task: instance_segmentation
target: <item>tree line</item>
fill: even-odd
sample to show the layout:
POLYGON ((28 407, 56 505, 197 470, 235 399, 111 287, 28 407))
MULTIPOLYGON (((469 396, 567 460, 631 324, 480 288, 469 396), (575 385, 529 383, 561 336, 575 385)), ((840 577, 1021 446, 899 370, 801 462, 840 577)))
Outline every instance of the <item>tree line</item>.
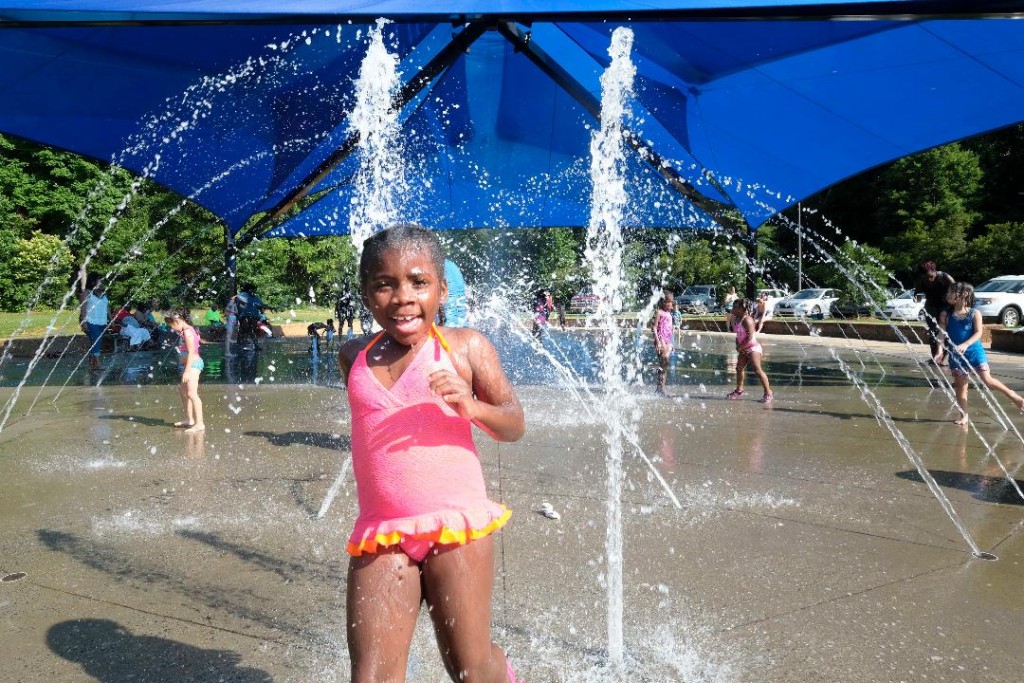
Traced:
MULTIPOLYGON (((689 284, 780 286, 788 289, 816 285, 840 288, 852 301, 864 293, 850 284, 850 277, 869 283, 873 294, 911 282, 916 264, 930 259, 959 279, 978 283, 995 275, 1017 273, 1024 262, 1024 124, 928 150, 855 176, 802 202, 800 215, 794 206, 749 235, 681 230, 633 229, 625 235, 625 277, 628 305, 641 307, 660 286, 678 290, 689 284)), ((57 307, 70 290, 82 264, 109 276, 112 301, 142 300, 187 305, 222 304, 227 294, 223 228, 210 212, 149 181, 71 153, 0 135, 0 310, 57 307)), ((582 229, 558 228, 542 230, 473 230, 442 233, 443 240, 471 284, 497 285, 517 300, 526 301, 537 290, 549 290, 564 304, 588 282, 583 255, 587 236, 582 229)), ((254 283, 264 300, 277 308, 331 302, 343 286, 355 286, 355 252, 347 236, 256 240, 238 256, 238 281, 254 283)))

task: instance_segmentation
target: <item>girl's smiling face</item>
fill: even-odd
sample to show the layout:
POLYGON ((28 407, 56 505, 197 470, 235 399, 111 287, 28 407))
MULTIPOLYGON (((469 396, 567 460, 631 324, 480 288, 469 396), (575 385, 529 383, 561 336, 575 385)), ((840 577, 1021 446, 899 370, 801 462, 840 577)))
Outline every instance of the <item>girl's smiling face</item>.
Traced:
POLYGON ((389 337, 400 344, 407 346, 413 346, 429 333, 440 306, 447 300, 447 284, 438 272, 428 253, 421 249, 411 248, 389 248, 381 253, 379 261, 370 276, 363 294, 364 301, 378 323, 389 337))

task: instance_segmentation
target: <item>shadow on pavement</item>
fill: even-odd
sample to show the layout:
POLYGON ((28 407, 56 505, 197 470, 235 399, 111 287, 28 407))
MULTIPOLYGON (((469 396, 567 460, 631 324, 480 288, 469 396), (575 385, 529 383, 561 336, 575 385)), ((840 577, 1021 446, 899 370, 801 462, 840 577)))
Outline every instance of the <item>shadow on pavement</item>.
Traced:
POLYGON ((109 414, 107 415, 99 415, 97 419, 110 420, 117 420, 131 422, 147 426, 173 426, 173 421, 161 418, 156 418, 132 415, 124 414, 109 414))
POLYGON ((263 431, 247 431, 244 435, 264 438, 274 446, 309 445, 331 450, 343 449, 348 450, 351 446, 350 438, 346 435, 335 436, 319 432, 305 431, 294 431, 278 433, 263 431))
POLYGON ((273 679, 268 673, 259 669, 239 666, 241 655, 232 651, 200 648, 164 638, 133 634, 116 622, 105 619, 80 619, 57 623, 47 631, 47 643, 51 650, 66 660, 80 664, 85 673, 103 683, 137 683, 174 681, 254 683, 270 683, 273 679))
MULTIPOLYGON (((928 470, 939 485, 949 488, 953 488, 970 492, 978 501, 1020 506, 1024 505, 1024 501, 1010 483, 1004 476, 993 476, 938 470, 928 470)), ((923 483, 922 476, 915 470, 897 472, 896 476, 911 481, 923 483)), ((1018 480, 1016 484, 1024 490, 1024 482, 1018 480)))
POLYGON ((274 573, 284 580, 290 581, 302 577, 325 581, 339 585, 345 578, 344 564, 335 562, 315 563, 298 563, 285 561, 251 547, 231 542, 217 534, 190 530, 177 530, 177 535, 195 542, 201 543, 225 553, 230 553, 241 560, 262 570, 274 573))

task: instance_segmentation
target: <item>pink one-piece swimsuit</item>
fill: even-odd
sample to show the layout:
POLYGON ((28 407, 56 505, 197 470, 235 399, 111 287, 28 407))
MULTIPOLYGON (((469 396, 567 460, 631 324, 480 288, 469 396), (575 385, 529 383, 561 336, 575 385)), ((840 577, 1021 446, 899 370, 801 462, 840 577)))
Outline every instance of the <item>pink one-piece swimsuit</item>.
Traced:
POLYGON ((752 336, 749 340, 746 329, 743 325, 743 319, 733 325, 733 329, 737 336, 736 340, 741 354, 748 355, 754 353, 763 354, 763 348, 752 336))
POLYGON ((487 497, 482 469, 472 438, 471 424, 429 388, 429 375, 440 369, 456 371, 439 334, 434 330, 390 390, 382 385, 367 363, 367 351, 377 340, 359 352, 352 366, 347 383, 352 416, 352 459, 360 512, 346 548, 352 556, 377 552, 379 546, 400 546, 413 560, 422 561, 433 545, 464 544, 487 535, 504 526, 512 512, 487 497))
POLYGON ((669 346, 673 346, 674 339, 671 313, 664 310, 658 309, 655 328, 655 333, 657 340, 669 346))

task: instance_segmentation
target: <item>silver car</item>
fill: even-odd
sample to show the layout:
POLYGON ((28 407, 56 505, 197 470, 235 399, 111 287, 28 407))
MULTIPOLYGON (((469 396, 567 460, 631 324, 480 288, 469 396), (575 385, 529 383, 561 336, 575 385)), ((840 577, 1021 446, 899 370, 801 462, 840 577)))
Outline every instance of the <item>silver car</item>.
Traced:
POLYGON ((882 308, 882 317, 892 320, 925 320, 924 301, 923 296, 919 297, 915 295, 915 290, 910 289, 901 293, 898 297, 892 298, 887 300, 882 308))
POLYGON ((839 298, 838 291, 830 288, 808 288, 799 291, 793 295, 782 300, 775 306, 775 315, 780 316, 807 317, 830 317, 832 306, 839 298))
POLYGON ((1024 312, 1024 275, 1009 275, 994 278, 983 283, 975 289, 975 308, 982 314, 983 318, 994 319, 1006 327, 1017 327, 1021 325, 1022 310, 1024 312))

